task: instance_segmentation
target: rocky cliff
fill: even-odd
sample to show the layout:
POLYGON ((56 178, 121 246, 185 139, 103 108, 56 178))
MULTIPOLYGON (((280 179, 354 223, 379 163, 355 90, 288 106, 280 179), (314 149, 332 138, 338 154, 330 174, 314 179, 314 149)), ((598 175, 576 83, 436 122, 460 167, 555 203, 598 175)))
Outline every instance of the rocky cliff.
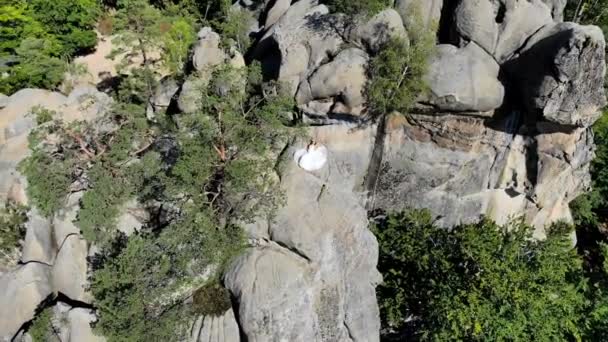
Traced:
MULTIPOLYGON (((382 279, 376 268, 378 253, 377 242, 368 228, 368 214, 377 209, 386 211, 428 207, 445 227, 487 216, 501 223, 520 215, 536 227, 535 236, 542 239, 546 225, 558 220, 572 221, 568 203, 589 187, 589 164, 593 156, 593 138, 590 127, 606 103, 603 86, 605 71, 605 41, 600 28, 562 22, 565 0, 397 0, 394 7, 369 18, 353 22, 314 0, 275 0, 262 4, 241 0, 232 9, 246 13, 251 23, 251 32, 257 39, 248 59, 261 61, 266 77, 287 83, 306 123, 309 137, 296 139, 279 156, 281 186, 286 199, 273 221, 260 220, 245 226, 252 247, 232 263, 223 280, 236 299, 233 311, 220 318, 200 318, 192 326, 192 341, 379 341, 380 323, 374 288, 382 279), (369 59, 391 36, 408 37, 409 12, 414 5, 429 29, 437 29, 438 44, 426 77, 430 90, 409 113, 388 113, 380 120, 366 118, 365 85, 368 79, 366 69, 369 59), (325 149, 320 167, 304 167, 301 158, 310 138, 325 149)), ((70 211, 47 221, 32 211, 21 262, 0 276, 3 291, 0 295, 0 336, 9 341, 34 314, 36 307, 52 293, 60 293, 76 303, 91 303, 85 292, 88 248, 69 219, 70 211)), ((0 163, 0 195, 23 203, 23 180, 14 169, 17 162, 27 154, 26 136, 33 123, 25 114, 36 101, 46 106, 64 106, 85 115, 98 115, 108 98, 92 89, 86 99, 76 93, 69 96, 27 89, 0 101, 0 163), (98 106, 80 106, 87 99, 98 106)), ((169 80, 163 82, 149 108, 150 117, 175 103, 184 113, 196 109, 195 84, 205 77, 199 74, 182 84, 169 80)), ((227 61, 236 66, 246 63, 238 52, 222 50, 217 33, 202 29, 192 57, 195 70, 227 61)), ((77 329, 87 320, 74 318, 77 329)))

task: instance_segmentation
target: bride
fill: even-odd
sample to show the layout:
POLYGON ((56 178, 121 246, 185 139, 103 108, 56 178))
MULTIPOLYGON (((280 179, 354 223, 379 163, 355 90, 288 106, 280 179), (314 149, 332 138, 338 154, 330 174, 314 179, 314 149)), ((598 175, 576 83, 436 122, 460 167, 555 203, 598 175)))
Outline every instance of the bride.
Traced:
POLYGON ((294 156, 294 160, 297 162, 299 166, 305 170, 310 171, 315 171, 320 169, 324 166, 327 161, 327 149, 324 145, 318 144, 316 141, 312 140, 307 146, 306 149, 301 149, 297 151, 294 156))

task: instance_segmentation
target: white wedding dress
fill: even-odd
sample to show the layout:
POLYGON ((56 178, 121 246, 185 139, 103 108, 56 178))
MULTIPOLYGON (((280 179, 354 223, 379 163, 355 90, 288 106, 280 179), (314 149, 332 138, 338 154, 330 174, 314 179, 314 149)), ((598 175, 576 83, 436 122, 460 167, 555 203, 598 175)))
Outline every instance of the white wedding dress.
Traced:
POLYGON ((320 170, 326 164, 327 160, 327 148, 322 145, 311 144, 305 149, 301 149, 297 151, 294 155, 294 159, 299 166, 303 169, 307 171, 313 171, 320 170))

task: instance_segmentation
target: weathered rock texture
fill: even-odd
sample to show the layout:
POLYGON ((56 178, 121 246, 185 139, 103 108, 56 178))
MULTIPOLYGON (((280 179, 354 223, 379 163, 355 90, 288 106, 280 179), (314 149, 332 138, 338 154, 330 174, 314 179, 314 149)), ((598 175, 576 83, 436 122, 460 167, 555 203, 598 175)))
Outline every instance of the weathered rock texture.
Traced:
POLYGON ((454 16, 455 28, 462 41, 474 41, 500 62, 509 58, 517 49, 521 47, 532 34, 545 25, 552 23, 551 10, 540 0, 523 1, 513 0, 463 0, 458 5, 454 16))
POLYGON ((240 334, 238 325, 233 310, 231 309, 221 316, 217 317, 213 316, 208 316, 200 317, 196 320, 191 329, 189 342, 223 342, 234 341, 236 342, 240 340, 240 334))
MULTIPOLYGON (((61 294, 75 301, 87 303, 92 299, 87 291, 88 283, 88 267, 87 263, 88 247, 73 222, 79 209, 78 202, 83 193, 74 193, 67 199, 66 208, 53 217, 45 218, 35 208, 29 212, 20 264, 14 269, 0 275, 0 341, 8 341, 16 335, 20 328, 34 317, 35 312, 46 300, 61 294)), ((108 109, 111 103, 110 97, 90 86, 84 85, 75 88, 67 97, 61 94, 37 89, 22 89, 5 100, 6 104, 0 111, 0 205, 4 205, 8 200, 27 205, 25 192, 26 182, 16 169, 19 162, 29 155, 27 136, 36 125, 34 116, 29 114, 34 107, 38 106, 55 111, 58 117, 67 122, 78 120, 92 120, 98 117, 108 109)), ((81 339, 82 332, 73 332, 66 341, 96 341, 89 339, 81 339)))
POLYGON ((598 110, 607 103, 603 93, 604 63, 604 37, 598 28, 562 22, 565 0, 462 0, 457 2, 400 0, 392 9, 353 27, 342 15, 329 13, 326 7, 311 0, 292 3, 290 7, 278 0, 252 56, 262 61, 267 76, 288 83, 304 116, 304 121, 318 126, 309 128, 310 137, 327 148, 327 163, 319 170, 310 172, 300 168, 293 154, 307 145, 305 139, 293 143, 283 153, 280 176, 286 202, 272 221, 261 220, 246 227, 253 246, 230 267, 224 281, 235 297, 239 328, 249 341, 379 341, 378 320, 374 287, 381 279, 375 268, 377 249, 375 240, 367 228, 367 213, 377 208, 384 211, 429 208, 445 228, 487 216, 503 223, 519 215, 536 228, 535 236, 543 239, 545 226, 558 220, 571 220, 568 203, 589 187, 589 164, 593 156, 593 142, 589 127, 599 116, 598 110), (420 13, 427 28, 440 22, 439 33, 453 45, 439 45, 426 77, 431 90, 407 116, 395 112, 373 124, 364 121, 365 105, 366 64, 390 34, 408 38, 407 28, 413 24, 410 13, 420 13))
POLYGON ((15 336, 23 324, 33 318, 36 310, 42 301, 51 295, 52 291, 49 280, 50 276, 50 266, 38 263, 32 262, 21 266, 15 270, 0 277, 0 288, 2 291, 0 294, 0 316, 0 341, 10 341, 13 336, 15 336))
POLYGON ((360 191, 372 152, 375 131, 373 127, 363 130, 350 131, 356 126, 328 126, 315 129, 311 132, 317 142, 322 143, 331 152, 326 166, 319 171, 309 172, 302 169, 293 160, 293 153, 306 144, 302 142, 294 145, 285 154, 282 188, 287 196, 286 204, 277 214, 276 220, 270 223, 265 234, 257 233, 256 246, 236 261, 226 276, 226 284, 239 301, 239 323, 249 341, 378 341, 379 322, 374 288, 381 278, 375 267, 377 260, 377 242, 367 227, 365 200, 360 191))
MULTIPOLYGON (((565 0, 397 0, 394 9, 388 9, 371 18, 351 20, 314 0, 257 2, 240 0, 231 9, 245 12, 255 42, 246 57, 261 61, 265 78, 286 83, 309 128, 307 138, 300 137, 284 148, 277 168, 286 200, 272 219, 260 219, 244 227, 252 246, 231 264, 223 280, 235 299, 234 308, 221 317, 200 317, 192 324, 190 341, 229 342, 244 340, 255 342, 294 341, 379 341, 380 322, 374 287, 382 280, 376 269, 378 246, 368 227, 369 212, 429 208, 440 224, 447 227, 488 216, 502 224, 517 215, 536 227, 535 236, 542 239, 545 226, 557 220, 571 220, 568 203, 589 187, 589 164, 593 156, 593 139, 589 128, 606 102, 603 89, 605 70, 604 38, 599 28, 562 22, 565 0), (367 121, 365 91, 368 62, 392 36, 415 39, 411 15, 416 13, 428 29, 439 23, 440 44, 425 77, 431 89, 408 114, 389 113, 375 122, 367 121), (309 145, 309 138, 325 149, 324 162, 309 168, 293 155, 309 145)), ((8 340, 15 336, 45 298, 60 293, 79 302, 88 302, 86 255, 90 252, 73 223, 81 194, 74 193, 64 211, 48 220, 31 211, 21 264, 0 276, 0 339, 8 340)), ((36 104, 59 110, 66 120, 95 118, 111 100, 90 86, 80 86, 67 96, 42 90, 25 89, 9 97, 0 96, 0 204, 9 199, 25 204, 25 182, 15 169, 18 162, 28 154, 26 134, 34 127, 33 117, 24 115, 36 104)), ((196 111, 200 100, 200 86, 206 86, 211 68, 225 62, 240 68, 246 63, 241 53, 222 47, 218 33, 204 27, 192 52, 193 73, 183 82, 166 78, 150 102, 149 117, 174 105, 183 112, 196 111)), ((91 312, 83 308, 57 309, 67 322, 60 331, 67 341, 97 341, 90 333, 91 312)), ((141 223, 124 215, 119 219, 126 233, 136 231, 141 223)))
POLYGON ((458 112, 484 112, 492 115, 491 111, 498 108, 502 105, 504 96, 504 87, 498 79, 500 66, 474 42, 471 43, 460 49, 452 45, 445 44, 437 46, 437 51, 430 63, 429 72, 427 76, 427 82, 431 89, 427 103, 438 110, 458 112))
POLYGON ((568 203, 585 190, 589 183, 588 166, 592 157, 591 136, 586 129, 561 130, 554 124, 538 123, 533 126, 518 126, 519 114, 493 123, 489 128, 483 119, 452 116, 439 119, 429 116, 415 116, 411 122, 398 115, 388 119, 386 138, 383 143, 383 156, 377 181, 374 185, 372 198, 374 207, 390 210, 402 210, 406 208, 428 208, 439 216, 438 223, 447 227, 476 220, 485 215, 503 223, 514 217, 522 215, 537 227, 536 236, 542 239, 544 225, 559 220, 571 221, 568 203))
POLYGON ((532 114, 539 113, 547 120, 564 125, 575 125, 581 127, 587 127, 597 120, 601 114, 600 109, 606 102, 604 89, 597 86, 603 82, 606 73, 604 57, 605 53, 605 41, 601 30, 594 26, 582 26, 571 23, 561 23, 546 27, 531 37, 529 41, 515 59, 505 65, 516 84, 515 88, 519 90, 518 96, 524 103, 525 109, 532 114))

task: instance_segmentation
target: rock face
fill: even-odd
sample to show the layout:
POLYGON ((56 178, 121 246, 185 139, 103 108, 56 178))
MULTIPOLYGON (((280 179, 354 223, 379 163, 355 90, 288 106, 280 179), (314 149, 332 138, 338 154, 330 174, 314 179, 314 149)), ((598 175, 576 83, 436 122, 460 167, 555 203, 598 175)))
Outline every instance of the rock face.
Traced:
POLYGON ((56 293, 61 293, 73 300, 84 302, 91 302, 92 296, 85 290, 88 284, 87 275, 87 262, 88 248, 87 243, 84 239, 77 235, 69 235, 65 239, 60 247, 52 269, 52 280, 53 288, 56 293))
POLYGON ((559 131, 555 125, 538 123, 533 127, 517 126, 518 116, 513 116, 494 124, 492 128, 486 126, 483 119, 453 117, 438 119, 426 116, 415 116, 419 125, 413 125, 399 116, 394 116, 388 121, 386 138, 383 144, 383 159, 373 197, 374 207, 392 210, 402 210, 406 208, 428 208, 439 216, 438 223, 447 227, 478 220, 482 214, 503 223, 515 216, 524 215, 526 220, 537 227, 536 236, 540 238, 544 236, 544 225, 559 220, 571 221, 568 204, 589 185, 588 165, 592 157, 591 138, 587 130, 559 131), (528 136, 527 131, 535 131, 537 136, 528 136))
POLYGON ((49 280, 50 276, 50 267, 43 264, 33 262, 21 266, 8 274, 3 275, 0 279, 0 287, 2 290, 0 294, 0 329, 0 341, 10 341, 17 333, 23 324, 33 318, 36 310, 41 302, 51 295, 52 291, 49 280))
POLYGON ((368 51, 373 53, 377 52, 381 49, 382 45, 394 37, 407 38, 407 34, 403 22, 399 13, 393 9, 386 9, 373 17, 368 21, 364 23, 358 23, 353 25, 350 39, 356 41, 368 51))
POLYGON ((498 79, 500 67, 495 60, 475 43, 471 42, 465 47, 459 49, 452 45, 439 45, 435 55, 431 61, 427 81, 431 89, 430 96, 426 102, 440 111, 467 112, 489 112, 500 107, 503 103, 504 93, 504 87, 498 79))
POLYGON ((35 125, 34 116, 27 115, 35 106, 43 106, 48 109, 53 110, 57 110, 64 106, 66 102, 66 97, 61 94, 39 89, 23 89, 15 93, 5 100, 6 104, 0 111, 0 203, 4 203, 12 191, 15 191, 15 187, 23 188, 23 183, 20 176, 16 170, 17 165, 21 160, 29 155, 27 140, 28 134, 35 125))
POLYGON ((455 28, 462 41, 473 41, 493 56, 498 62, 502 62, 509 58, 514 52, 524 44, 529 37, 542 27, 553 22, 550 8, 541 0, 522 1, 516 0, 464 0, 459 3, 454 14, 455 28))
POLYGON ((340 52, 332 62, 323 65, 316 70, 309 78, 304 80, 300 83, 296 97, 299 104, 307 104, 314 100, 333 99, 332 102, 339 101, 347 108, 347 113, 351 113, 361 107, 364 103, 364 88, 367 81, 366 72, 366 67, 368 59, 367 54, 361 50, 356 48, 352 48, 340 52))
POLYGON ((189 342, 221 342, 240 341, 240 334, 238 325, 233 310, 231 309, 219 317, 210 316, 200 317, 196 320, 191 330, 189 342))
POLYGON ((34 209, 28 213, 28 220, 25 225, 26 227, 26 234, 23 249, 22 258, 22 262, 28 262, 32 261, 44 263, 50 265, 53 263, 57 250, 53 236, 53 233, 50 220, 43 217, 34 209))
MULTIPOLYGON (((180 112, 195 112, 200 102, 200 87, 207 85, 210 69, 224 61, 237 68, 253 59, 261 62, 265 78, 285 83, 300 109, 307 137, 300 136, 283 148, 277 167, 285 200, 272 219, 262 218, 244 226, 251 246, 229 266, 223 281, 234 297, 234 308, 220 317, 199 317, 191 327, 191 342, 379 341, 380 322, 374 287, 383 279, 377 271, 378 245, 368 226, 368 215, 375 210, 430 209, 439 224, 448 227, 487 216, 502 224, 519 215, 535 227, 535 238, 544 238, 545 226, 559 220, 572 221, 568 204, 590 185, 589 164, 593 157, 593 139, 590 127, 606 102, 603 87, 605 72, 605 41, 599 28, 562 22, 565 0, 397 0, 394 6, 370 18, 351 20, 314 0, 257 2, 241 0, 231 10, 246 11, 255 45, 244 56, 237 51, 220 47, 220 36, 209 28, 201 29, 192 56, 193 73, 183 82, 167 76, 150 102, 149 118, 173 105, 175 98, 180 112), (427 29, 439 24, 440 44, 425 77, 431 91, 408 113, 387 113, 375 122, 366 120, 365 86, 369 80, 368 63, 390 38, 415 39, 413 13, 427 29)), ((77 215, 81 193, 73 193, 64 211, 47 220, 30 211, 21 264, 0 276, 0 340, 11 340, 44 299, 58 292, 87 307, 87 247, 73 222, 77 215)), ((9 199, 26 204, 24 180, 15 167, 27 154, 27 135, 35 125, 34 117, 25 115, 37 104, 59 111, 65 120, 92 119, 104 111, 111 99, 89 86, 79 86, 68 96, 42 90, 26 89, 0 99, 0 204, 9 199)), ((100 341, 91 333, 90 323, 96 319, 89 309, 57 305, 62 341, 100 341)), ((127 234, 136 231, 142 224, 124 208, 119 219, 127 234)))
POLYGON ((107 95, 98 91, 93 87, 87 85, 76 87, 67 97, 59 93, 38 89, 21 89, 6 99, 6 105, 0 109, 0 204, 4 204, 7 199, 15 199, 13 195, 22 193, 24 184, 23 178, 16 170, 18 163, 29 155, 27 139, 28 135, 35 126, 35 117, 29 114, 34 108, 41 107, 55 112, 66 122, 71 122, 75 120, 91 120, 102 114, 110 106, 111 98, 107 95))
MULTIPOLYGON (((64 211, 51 218, 42 217, 35 209, 29 211, 26 226, 26 234, 20 264, 13 270, 0 275, 0 341, 9 341, 26 322, 30 321, 43 301, 60 293, 75 301, 90 302, 91 298, 87 291, 87 262, 88 246, 73 223, 79 208, 78 201, 82 194, 75 193, 70 196, 64 211)), ((4 205, 8 200, 27 205, 25 193, 26 182, 17 170, 18 163, 29 154, 27 136, 36 125, 35 116, 29 114, 37 105, 56 112, 56 116, 66 122, 78 120, 94 120, 108 109, 112 101, 109 96, 88 85, 76 86, 68 97, 61 94, 39 89, 22 89, 6 99, 6 104, 0 111, 0 205, 4 205)), ((89 341, 77 338, 71 341, 89 341)))
POLYGON ((235 262, 226 276, 226 284, 239 301, 239 322, 242 330, 250 341, 379 341, 379 320, 374 288, 381 278, 375 267, 377 259, 377 243, 367 227, 366 212, 360 186, 369 163, 374 139, 375 128, 350 132, 354 126, 328 126, 312 129, 311 136, 330 151, 327 163, 321 170, 309 172, 299 167, 292 157, 295 152, 306 145, 302 142, 292 146, 285 156, 282 186, 288 202, 277 214, 276 222, 271 223, 265 236, 257 236, 257 245, 235 262))
POLYGON ((7 104, 8 103, 8 99, 9 97, 5 95, 0 93, 0 109, 4 108, 7 104))
POLYGON ((536 228, 535 237, 543 239, 545 226, 558 220, 572 220, 568 203, 589 187, 589 164, 593 156, 593 141, 589 128, 606 102, 603 94, 604 62, 604 38, 598 28, 562 23, 564 0, 462 0, 457 2, 398 0, 394 6, 401 19, 401 23, 391 9, 353 27, 341 15, 328 13, 327 8, 314 1, 297 1, 285 10, 284 3, 272 2, 283 15, 269 26, 253 51, 254 58, 261 60, 268 77, 288 83, 303 113, 304 121, 316 125, 308 130, 311 141, 326 148, 324 161, 319 167, 302 168, 300 159, 309 152, 308 140, 299 140, 287 147, 282 156, 280 177, 286 200, 273 221, 261 220, 246 227, 253 246, 232 264, 225 277, 225 283, 235 297, 238 325, 248 341, 378 341, 378 310, 373 289, 381 279, 375 268, 377 245, 367 226, 367 213, 374 209, 387 210, 430 209, 445 228, 487 216, 502 224, 519 215, 536 228), (408 38, 407 28, 414 24, 408 15, 418 12, 427 27, 440 22, 439 32, 452 32, 452 45, 439 45, 426 76, 431 92, 406 116, 395 112, 376 124, 351 124, 364 118, 365 104, 366 64, 390 34, 408 38))
POLYGON ((565 125, 575 125, 581 127, 587 127, 597 120, 601 114, 600 109, 606 104, 605 91, 597 86, 603 82, 605 75, 605 45, 603 33, 597 26, 581 26, 571 23, 561 23, 544 28, 532 37, 517 58, 507 63, 506 67, 516 80, 521 98, 530 113, 540 113, 546 120, 565 125))

